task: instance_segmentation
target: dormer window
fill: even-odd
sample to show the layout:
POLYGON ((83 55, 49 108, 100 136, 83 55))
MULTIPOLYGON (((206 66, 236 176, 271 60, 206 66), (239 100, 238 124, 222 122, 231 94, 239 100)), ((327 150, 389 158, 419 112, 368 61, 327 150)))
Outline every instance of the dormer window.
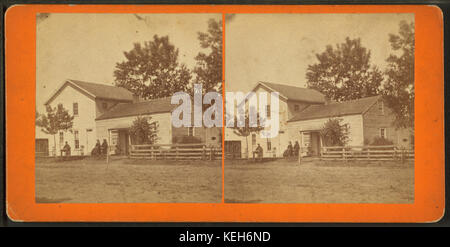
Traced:
POLYGON ((73 103, 73 114, 74 116, 78 116, 78 103, 73 103))

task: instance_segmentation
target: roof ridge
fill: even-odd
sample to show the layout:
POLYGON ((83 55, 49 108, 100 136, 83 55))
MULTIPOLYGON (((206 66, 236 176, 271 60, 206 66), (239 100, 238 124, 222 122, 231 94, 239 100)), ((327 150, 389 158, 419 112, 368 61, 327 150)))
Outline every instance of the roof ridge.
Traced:
POLYGON ((332 102, 326 105, 338 104, 345 103, 347 103, 355 102, 371 98, 373 98, 381 96, 382 95, 373 95, 375 96, 370 96, 356 99, 344 101, 338 102, 332 102))
MULTIPOLYGON (((112 87, 121 88, 123 87, 119 87, 111 84, 105 84, 106 82, 105 83, 93 82, 80 80, 74 79, 69 79, 71 78, 65 80, 67 80, 75 83, 78 82, 84 83, 97 85, 102 86, 107 86, 112 87)), ((124 87, 123 89, 125 89, 124 87)))

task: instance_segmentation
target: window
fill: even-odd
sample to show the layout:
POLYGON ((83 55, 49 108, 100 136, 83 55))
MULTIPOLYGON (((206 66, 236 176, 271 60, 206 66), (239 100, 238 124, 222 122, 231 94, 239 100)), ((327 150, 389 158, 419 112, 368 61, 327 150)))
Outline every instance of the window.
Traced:
POLYGON ((382 115, 384 115, 384 105, 383 101, 380 100, 378 103, 378 107, 382 115))
POLYGON ((386 139, 386 135, 387 137, 386 132, 386 128, 380 128, 380 137, 386 139))
POLYGON ((188 136, 194 136, 194 127, 188 127, 188 136))
POLYGON ((59 141, 60 147, 64 146, 64 132, 59 132, 59 141))
POLYGON ((295 104, 297 105, 294 105, 294 111, 299 111, 299 105, 295 104))
POLYGON ((252 134, 252 145, 256 145, 256 134, 252 134))
POLYGON ((78 115, 78 103, 73 103, 73 115, 76 116, 78 115))
POLYGON ((266 108, 266 115, 269 119, 271 116, 271 112, 270 105, 267 105, 266 108))
POLYGON ((267 150, 271 150, 272 149, 271 146, 271 141, 268 137, 267 140, 267 150))
POLYGON ((107 103, 105 102, 102 103, 102 108, 105 109, 109 108, 108 107, 107 103))
POLYGON ((310 143, 311 137, 310 133, 303 133, 303 146, 310 146, 310 143))
POLYGON ((74 140, 75 148, 78 149, 79 147, 79 134, 78 130, 74 130, 74 140))

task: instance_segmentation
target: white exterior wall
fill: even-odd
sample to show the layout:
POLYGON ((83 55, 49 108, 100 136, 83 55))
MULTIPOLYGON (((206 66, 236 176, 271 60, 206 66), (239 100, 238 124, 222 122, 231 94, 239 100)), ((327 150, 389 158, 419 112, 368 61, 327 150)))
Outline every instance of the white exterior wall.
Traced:
MULTIPOLYGON (((79 142, 80 148, 75 150, 75 144, 74 131, 68 131, 64 132, 64 140, 61 144, 59 133, 55 135, 56 143, 56 155, 60 156, 60 150, 64 145, 66 140, 71 147, 71 154, 76 155, 87 154, 95 145, 95 139, 96 135, 95 130, 95 118, 96 114, 95 109, 95 101, 77 90, 70 86, 66 86, 55 99, 49 103, 52 108, 56 108, 58 104, 62 104, 64 108, 68 111, 70 115, 73 115, 73 103, 78 103, 78 115, 74 117, 73 124, 73 130, 78 130, 79 134, 79 142), (87 132, 87 129, 92 129, 92 132, 87 132)), ((42 132, 40 127, 36 126, 36 138, 47 138, 49 141, 49 151, 51 156, 53 153, 52 151, 55 147, 53 135, 48 135, 42 132)), ((44 111, 42 114, 46 114, 44 111)))
MULTIPOLYGON (((342 124, 349 124, 349 141, 347 145, 352 146, 360 146, 364 145, 363 124, 362 115, 351 115, 347 116, 338 117, 343 119, 342 124)), ((295 142, 300 140, 300 131, 306 131, 315 130, 317 131, 323 128, 325 122, 329 120, 329 118, 320 118, 322 119, 302 120, 304 121, 290 122, 288 124, 288 134, 291 138, 293 145, 295 142)))
MULTIPOLYGON (((260 134, 256 134, 256 144, 252 146, 252 133, 248 138, 248 157, 252 157, 254 151, 256 150, 257 144, 260 144, 263 149, 263 157, 281 157, 283 152, 287 145, 289 138, 287 131, 288 109, 288 105, 286 101, 280 97, 279 100, 279 134, 275 137, 269 139, 271 143, 271 150, 268 150, 268 140, 267 138, 261 138, 260 134)), ((225 128, 225 141, 232 141, 241 140, 241 145, 242 157, 247 157, 245 156, 246 144, 246 138, 236 135, 231 128, 225 128)), ((270 92, 261 87, 258 87, 255 92, 257 96, 261 92, 267 92, 267 101, 268 105, 271 105, 271 97, 270 92)), ((248 110, 248 102, 246 106, 248 110)), ((259 106, 259 100, 258 102, 258 108, 259 106)), ((266 128, 270 130, 270 127, 266 128)))
MULTIPOLYGON (((136 116, 128 116, 130 117, 112 118, 114 119, 96 120, 96 127, 97 139, 102 143, 105 138, 110 145, 110 143, 108 130, 110 129, 127 128, 131 127, 132 123, 136 118, 136 116)), ((171 113, 159 113, 161 114, 141 115, 144 117, 151 117, 150 122, 158 121, 158 134, 157 132, 158 139, 155 143, 168 144, 172 144, 172 132, 171 113)))

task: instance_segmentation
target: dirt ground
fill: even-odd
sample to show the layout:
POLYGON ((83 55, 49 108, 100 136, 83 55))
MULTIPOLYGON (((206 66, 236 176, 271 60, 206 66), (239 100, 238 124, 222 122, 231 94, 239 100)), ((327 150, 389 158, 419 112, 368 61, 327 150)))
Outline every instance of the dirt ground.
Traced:
POLYGON ((107 165, 105 160, 86 159, 82 160, 51 162, 36 160, 36 203, 152 203, 165 202, 172 203, 176 202, 195 203, 220 203, 222 198, 222 168, 221 161, 133 161, 125 159, 113 161, 107 165))
POLYGON ((296 162, 282 160, 259 163, 247 161, 237 161, 225 160, 225 202, 232 203, 414 203, 414 162, 405 163, 385 162, 370 162, 354 161, 346 163, 340 162, 306 161, 300 165, 296 162))

